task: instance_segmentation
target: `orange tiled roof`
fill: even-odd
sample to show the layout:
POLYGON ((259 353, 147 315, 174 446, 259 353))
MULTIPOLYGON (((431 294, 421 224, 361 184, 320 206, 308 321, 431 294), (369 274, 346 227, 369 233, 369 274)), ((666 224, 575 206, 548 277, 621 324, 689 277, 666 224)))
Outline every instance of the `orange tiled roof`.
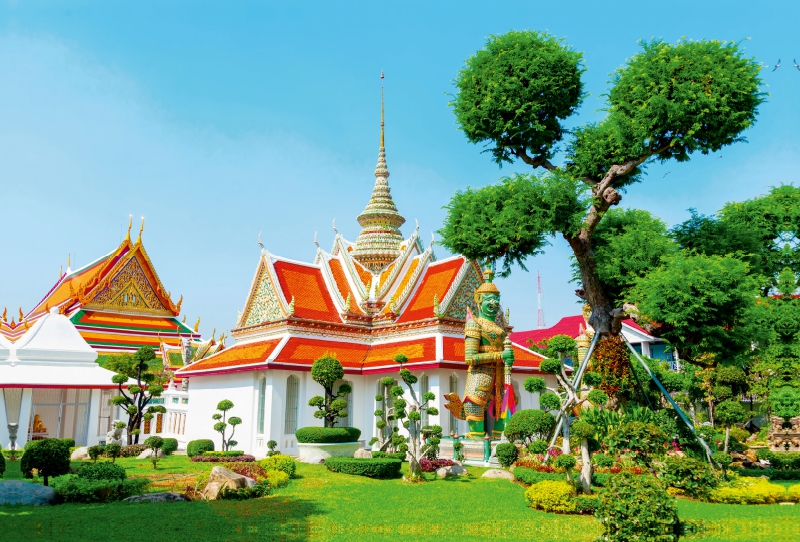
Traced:
POLYGON ((325 355, 335 356, 345 368, 361 368, 364 359, 370 346, 363 343, 355 343, 325 340, 310 339, 298 337, 292 337, 282 349, 274 361, 280 363, 299 364, 311 366, 315 360, 325 355))
POLYGON ((383 271, 381 272, 379 280, 379 289, 384 287, 386 281, 397 264, 397 260, 390 265, 383 271))
POLYGON ((464 339, 460 338, 447 337, 443 337, 443 359, 449 361, 464 361, 465 357, 465 350, 464 339))
POLYGON ((182 370, 178 372, 178 376, 185 372, 192 373, 196 371, 202 371, 214 369, 222 369, 264 363, 268 357, 282 340, 280 339, 271 339, 252 343, 239 344, 226 348, 219 353, 194 363, 182 370))
POLYGON ((365 286, 368 286, 372 280, 372 274, 367 270, 357 261, 354 258, 352 261, 355 269, 358 274, 360 279, 365 286))
POLYGON ((332 322, 341 322, 338 311, 328 291, 319 268, 307 266, 279 260, 273 265, 285 298, 290 301, 293 296, 295 301, 294 310, 294 315, 300 318, 332 322))
POLYGON ((451 286, 464 261, 463 256, 439 263, 432 263, 426 271, 416 292, 399 319, 398 323, 414 321, 433 317, 434 295, 441 302, 451 286))
POLYGON ((349 294, 351 297, 350 312, 357 314, 364 314, 360 308, 347 280, 341 261, 332 257, 328 262, 329 267, 336 283, 337 288, 340 294, 345 301, 346 301, 349 294))
POLYGON ((371 346, 364 361, 364 368, 391 365, 395 365, 394 356, 401 353, 407 355, 409 363, 428 361, 436 361, 436 340, 433 336, 428 338, 406 341, 401 341, 371 346))

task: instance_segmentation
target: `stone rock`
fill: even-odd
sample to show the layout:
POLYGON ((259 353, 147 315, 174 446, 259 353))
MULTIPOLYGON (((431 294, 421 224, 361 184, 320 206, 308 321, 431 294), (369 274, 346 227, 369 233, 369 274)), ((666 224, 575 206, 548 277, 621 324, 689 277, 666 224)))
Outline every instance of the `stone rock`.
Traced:
POLYGON ((138 503, 145 502, 166 502, 187 501, 191 500, 182 494, 173 492, 164 492, 162 493, 153 493, 134 496, 124 499, 124 502, 138 503))
POLYGON ((73 461, 90 459, 88 452, 88 447, 79 447, 72 452, 70 458, 73 461))
MULTIPOLYGON (((137 459, 148 459, 152 457, 153 457, 153 450, 149 448, 145 450, 138 456, 137 455, 137 459)), ((162 458, 165 457, 163 450, 159 449, 157 455, 158 458, 162 458)))
POLYGON ((731 452, 731 457, 734 462, 741 462, 749 460, 749 459, 746 455, 736 452, 731 452))
POLYGON ((246 481, 247 487, 250 488, 256 485, 256 480, 253 479, 248 477, 244 477, 246 481))
POLYGON ((370 449, 362 448, 357 450, 354 454, 354 458, 361 458, 368 459, 372 458, 372 454, 370 449))
POLYGON ((516 480, 513 474, 505 470, 499 469, 492 469, 485 471, 481 478, 493 478, 504 479, 512 481, 516 480))
POLYGON ((466 468, 460 465, 454 465, 450 466, 441 468, 436 471, 438 478, 448 478, 457 476, 468 475, 466 468))
POLYGON ((748 449, 743 452, 743 453, 747 458, 748 461, 753 462, 757 462, 758 460, 755 451, 751 450, 752 449, 748 449))
POLYGON ((731 463, 730 463, 729 467, 734 468, 748 468, 746 467, 745 466, 745 462, 741 461, 735 461, 731 463))
POLYGON ((0 482, 0 505, 8 504, 13 505, 43 505, 54 504, 56 497, 53 488, 27 482, 17 481, 0 482))
POLYGON ((216 499, 219 493, 223 488, 236 489, 247 487, 249 478, 233 472, 223 467, 215 466, 211 471, 208 484, 203 492, 203 496, 208 500, 212 500, 216 499))

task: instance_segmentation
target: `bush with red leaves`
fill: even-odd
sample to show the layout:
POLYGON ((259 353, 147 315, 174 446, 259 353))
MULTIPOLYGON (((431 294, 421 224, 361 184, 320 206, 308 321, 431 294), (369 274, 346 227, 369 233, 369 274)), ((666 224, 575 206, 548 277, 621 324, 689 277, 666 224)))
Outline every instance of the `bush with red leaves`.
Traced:
POLYGON ((255 457, 251 455, 246 454, 236 457, 220 457, 200 455, 191 457, 190 460, 192 462, 201 462, 224 463, 251 462, 255 462, 255 457))
POLYGON ((422 472, 434 472, 440 468, 454 465, 454 461, 447 459, 441 459, 431 460, 423 458, 419 461, 422 472))
POLYGON ((237 474, 250 478, 259 482, 267 479, 267 471, 257 463, 251 462, 236 462, 234 463, 227 463, 223 465, 226 468, 237 474))

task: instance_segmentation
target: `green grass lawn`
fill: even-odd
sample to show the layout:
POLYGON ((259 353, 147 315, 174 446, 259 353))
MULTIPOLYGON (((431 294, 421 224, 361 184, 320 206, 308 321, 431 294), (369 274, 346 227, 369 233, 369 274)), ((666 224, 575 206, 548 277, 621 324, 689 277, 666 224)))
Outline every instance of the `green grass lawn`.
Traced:
MULTIPOLYGON (((469 467, 470 476, 411 485, 399 480, 376 480, 328 472, 324 466, 298 464, 298 477, 286 488, 274 491, 268 498, 239 502, 204 502, 153 504, 64 505, 49 507, 0 508, 0 533, 12 540, 80 541, 110 539, 125 526, 135 526, 136 536, 154 542, 284 540, 326 541, 331 540, 474 540, 501 539, 551 541, 593 541, 601 531, 594 517, 556 515, 533 511, 525 507, 523 486, 504 480, 479 478, 485 469, 469 467)), ((704 522, 705 532, 686 540, 723 541, 776 541, 800 539, 800 506, 730 506, 680 500, 679 507, 681 518, 704 522)), ((146 475, 161 484, 160 491, 188 483, 187 474, 210 470, 215 464, 191 463, 184 456, 172 456, 161 461, 156 472, 146 460, 118 459, 131 475, 146 475)))

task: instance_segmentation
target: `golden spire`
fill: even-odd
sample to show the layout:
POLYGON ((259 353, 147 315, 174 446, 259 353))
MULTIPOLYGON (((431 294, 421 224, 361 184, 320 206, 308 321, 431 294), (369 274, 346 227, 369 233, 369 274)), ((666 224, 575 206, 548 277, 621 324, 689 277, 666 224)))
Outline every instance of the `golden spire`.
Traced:
POLYGON ((383 86, 384 74, 382 70, 380 75, 381 81, 381 106, 380 129, 380 147, 382 150, 385 146, 384 135, 384 84, 383 86))
POLYGON ((144 218, 142 215, 141 220, 141 224, 140 228, 139 233, 136 244, 140 244, 141 242, 142 233, 144 228, 144 218))
POLYGON ((132 226, 132 214, 130 214, 129 217, 129 224, 125 240, 128 242, 130 242, 130 234, 132 226))
POLYGON ((68 260, 67 265, 68 269, 70 269, 71 259, 71 253, 69 253, 68 256, 68 260))

